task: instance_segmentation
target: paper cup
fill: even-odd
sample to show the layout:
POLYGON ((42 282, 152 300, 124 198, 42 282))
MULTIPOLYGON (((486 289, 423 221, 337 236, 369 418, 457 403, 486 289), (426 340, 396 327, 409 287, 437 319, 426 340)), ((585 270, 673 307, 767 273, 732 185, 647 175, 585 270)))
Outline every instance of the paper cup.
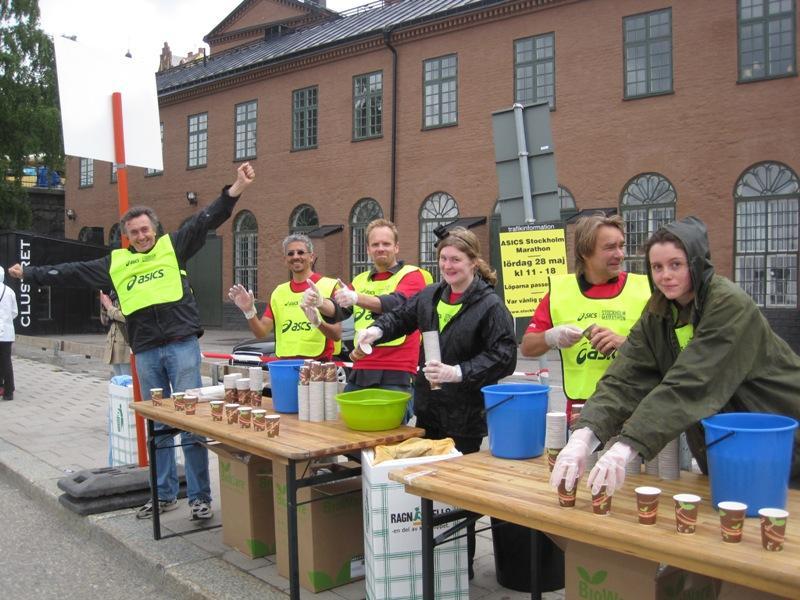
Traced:
POLYGON ((762 547, 768 551, 783 551, 786 524, 789 516, 788 511, 777 508, 763 508, 758 511, 760 519, 761 529, 762 547))
POLYGON ((262 388, 255 389, 251 388, 248 392, 249 396, 249 404, 254 407, 260 407, 262 402, 262 388))
POLYGON ((699 504, 702 498, 693 494, 682 493, 673 496, 675 507, 676 527, 677 533, 684 534, 695 534, 699 504))
POLYGON ((566 480, 562 479, 558 488, 558 499, 560 507, 574 507, 575 505, 577 491, 578 481, 576 480, 571 491, 567 491, 566 486, 566 480))
POLYGON ((652 525, 656 524, 659 499, 661 491, 658 487, 642 486, 635 489, 637 503, 638 523, 646 525, 652 525))
POLYGON ((252 410, 252 427, 254 431, 266 431, 266 409, 260 409, 256 408, 252 410))
POLYGON ((280 419, 280 415, 275 414, 271 414, 266 416, 266 429, 268 437, 276 437, 279 435, 280 419))
POLYGON ((729 501, 725 501, 718 504, 722 541, 730 543, 739 543, 742 537, 744 521, 747 505, 741 502, 729 501))
POLYGON ((545 454, 546 454, 549 471, 552 472, 556 461, 559 454, 562 448, 545 448, 545 454))
POLYGON ((249 405, 250 397, 249 390, 250 392, 250 382, 249 378, 240 378, 235 381, 236 392, 237 394, 237 400, 240 404, 245 405, 249 405))
POLYGON ((594 514, 599 515, 608 515, 611 509, 612 497, 606 493, 606 486, 602 486, 600 490, 597 494, 592 494, 592 509, 594 514))
POLYGON ((209 402, 210 406, 211 415, 212 421, 222 422, 224 413, 224 401, 218 400, 213 400, 209 402))
POLYGON ((186 415, 196 415, 196 410, 198 398, 194 395, 185 395, 184 400, 184 411, 186 415))
POLYGON ((150 388, 150 394, 153 406, 162 406, 163 394, 163 388, 150 388))
POLYGON ((184 412, 185 408, 185 393, 181 392, 175 392, 171 394, 171 398, 173 401, 174 409, 178 412, 184 412))
MULTIPOLYGON (((439 341, 439 332, 435 330, 431 331, 422 332, 423 346, 426 361, 436 360, 437 361, 441 361, 441 357, 439 341)), ((430 390, 437 390, 441 389, 441 384, 430 382, 430 390)))
POLYGON ((240 428, 244 429, 248 429, 251 427, 251 423, 252 407, 248 406, 240 406, 238 409, 238 421, 240 428))
POLYGON ((239 403, 225 403, 225 411, 226 419, 228 424, 236 424, 238 421, 238 413, 239 403))

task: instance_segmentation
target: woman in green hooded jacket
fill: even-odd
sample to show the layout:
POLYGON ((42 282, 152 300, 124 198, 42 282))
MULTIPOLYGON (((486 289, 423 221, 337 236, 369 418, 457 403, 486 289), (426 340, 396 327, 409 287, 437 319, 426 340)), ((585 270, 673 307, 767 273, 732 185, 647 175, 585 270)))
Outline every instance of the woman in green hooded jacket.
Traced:
MULTIPOLYGON (((638 455, 650 461, 669 442, 686 431, 688 444, 703 473, 707 472, 703 427, 700 420, 721 412, 754 412, 778 414, 800 419, 800 358, 772 329, 752 298, 739 286, 714 272, 710 257, 706 225, 695 217, 687 217, 662 227, 647 241, 646 250, 648 275, 654 291, 640 318, 584 408, 570 440, 560 454, 550 482, 556 485, 564 477, 570 489, 582 474, 590 451, 618 434, 620 439, 600 458, 587 479, 594 491, 606 484, 608 494, 623 484, 626 464, 638 455)), ((790 476, 794 484, 800 483, 800 429, 795 430, 795 444, 790 476)))

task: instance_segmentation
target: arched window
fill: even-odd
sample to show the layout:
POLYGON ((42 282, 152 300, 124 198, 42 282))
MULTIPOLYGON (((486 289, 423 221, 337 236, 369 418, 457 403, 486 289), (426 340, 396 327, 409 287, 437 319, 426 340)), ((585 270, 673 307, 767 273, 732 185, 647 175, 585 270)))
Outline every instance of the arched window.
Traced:
POLYGON ((560 216, 563 222, 578 213, 574 197, 568 189, 559 185, 558 188, 558 195, 560 203, 560 216))
POLYGON ((663 225, 675 219, 676 207, 676 192, 671 183, 662 175, 655 173, 644 173, 636 176, 627 183, 622 192, 620 203, 620 212, 625 222, 626 236, 625 245, 625 270, 636 273, 645 273, 644 245, 649 236, 663 225))
POLYGON ((433 276, 435 281, 438 281, 440 276, 435 245, 437 238, 433 231, 439 226, 447 224, 458 218, 459 214, 458 204, 453 197, 445 192, 437 192, 427 197, 421 207, 419 220, 420 226, 420 261, 419 266, 428 270, 433 276))
POLYGON ((88 243, 93 241, 93 236, 94 232, 92 227, 88 227, 84 226, 79 231, 77 239, 82 242, 88 243))
POLYGON ((258 263, 257 259, 258 235, 258 225, 255 217, 250 211, 242 210, 234 220, 233 228, 234 260, 233 269, 234 283, 243 285, 246 289, 251 290, 257 297, 257 277, 258 263))
POLYGON ((289 220, 289 229, 290 233, 305 233, 319 227, 319 219, 316 211, 312 206, 305 204, 301 204, 294 209, 289 220))
POLYGON ((785 165, 774 162, 762 162, 751 167, 738 179, 734 192, 735 214, 735 280, 760 306, 782 308, 798 308, 797 284, 798 278, 798 225, 800 221, 798 206, 800 199, 800 181, 796 173, 785 165))
POLYGON ((365 198, 358 201, 353 208, 351 212, 350 222, 351 228, 351 280, 360 273, 369 269, 369 258, 367 252, 366 226, 373 220, 383 217, 383 212, 379 203, 375 200, 371 198, 365 198))
POLYGON ((120 227, 118 221, 110 227, 109 232, 109 236, 108 245, 113 249, 117 249, 121 248, 121 234, 120 227))

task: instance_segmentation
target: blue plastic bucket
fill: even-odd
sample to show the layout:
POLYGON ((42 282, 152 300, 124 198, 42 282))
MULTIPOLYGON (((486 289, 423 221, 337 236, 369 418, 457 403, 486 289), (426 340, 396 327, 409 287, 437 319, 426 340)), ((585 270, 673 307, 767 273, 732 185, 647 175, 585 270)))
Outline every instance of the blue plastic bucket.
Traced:
POLYGON ((759 509, 767 507, 784 508, 786 503, 793 451, 794 431, 799 426, 795 419, 779 415, 760 413, 721 413, 702 420, 704 428, 713 506, 723 501, 738 501, 748 505, 747 516, 756 517, 759 509))
POLYGON ((287 413, 298 413, 298 392, 297 388, 299 381, 299 370, 304 361, 301 359, 291 359, 289 360, 278 360, 267 363, 270 376, 270 385, 274 409, 278 412, 287 413))
POLYGON ((485 403, 489 434, 489 444, 492 455, 502 458, 517 459, 533 458, 542 455, 544 450, 545 427, 549 386, 537 384, 509 383, 486 386, 482 388, 485 403))

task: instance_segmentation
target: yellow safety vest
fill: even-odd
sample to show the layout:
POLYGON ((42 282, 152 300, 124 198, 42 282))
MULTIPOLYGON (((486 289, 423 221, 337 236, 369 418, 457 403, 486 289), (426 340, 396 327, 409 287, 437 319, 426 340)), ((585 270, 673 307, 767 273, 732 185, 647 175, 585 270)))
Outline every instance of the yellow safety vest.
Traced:
MULTIPOLYGON (((610 329, 619 335, 627 336, 630 330, 640 317, 643 309, 651 294, 647 276, 628 273, 624 287, 616 297, 598 299, 585 297, 580 289, 577 278, 574 274, 550 276, 550 313, 553 326, 572 324, 583 329, 593 324, 610 329)), ((571 400, 586 400, 592 395, 598 382, 616 355, 616 351, 607 356, 595 350, 587 339, 583 338, 572 347, 560 349, 565 396, 571 400)))
MULTIPOLYGON (((276 356, 281 357, 291 357, 295 356, 312 357, 319 356, 324 350, 327 338, 316 328, 312 327, 300 306, 303 294, 293 292, 290 286, 290 282, 286 282, 276 287, 271 296, 270 304, 274 318, 274 327, 276 343, 276 356)), ((315 284, 323 298, 328 298, 337 283, 335 279, 323 277, 315 284)), ((334 342, 334 355, 341 350, 341 342, 334 342)))
MULTIPOLYGON (((370 271, 362 272, 353 279, 353 288, 359 293, 371 296, 379 296, 388 294, 394 291, 401 280, 409 273, 420 270, 424 278, 423 270, 411 265, 404 265, 387 279, 377 280, 369 280, 370 271)), ((354 318, 354 329, 356 333, 372 325, 374 320, 372 312, 356 305, 353 312, 354 318)), ((378 344, 378 346, 401 346, 405 341, 407 336, 403 336, 389 342, 378 344)))
POLYGON ((109 273, 118 296, 122 313, 127 316, 141 309, 154 305, 179 301, 183 296, 183 287, 181 277, 186 272, 181 270, 169 235, 163 235, 157 241, 152 249, 146 253, 136 253, 127 248, 112 250, 109 273))
POLYGON ((441 333, 446 325, 452 320, 462 307, 462 303, 453 304, 449 304, 443 300, 440 299, 437 305, 437 309, 439 328, 439 332, 441 333))
POLYGON ((687 324, 675 329, 675 333, 679 343, 680 350, 682 351, 688 344, 693 338, 693 334, 694 332, 692 324, 687 324))

